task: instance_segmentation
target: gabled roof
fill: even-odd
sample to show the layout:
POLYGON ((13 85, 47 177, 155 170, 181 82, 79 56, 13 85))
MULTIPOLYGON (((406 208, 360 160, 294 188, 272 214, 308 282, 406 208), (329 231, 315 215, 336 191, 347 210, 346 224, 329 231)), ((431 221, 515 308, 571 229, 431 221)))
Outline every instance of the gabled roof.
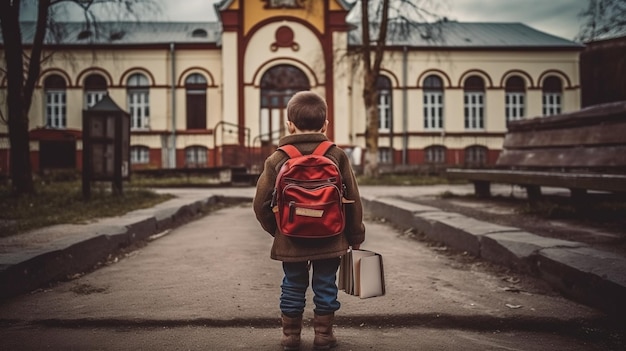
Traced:
MULTIPOLYGON (((561 48, 583 49, 584 45, 543 32, 542 32, 521 23, 474 23, 451 21, 444 21, 431 24, 420 23, 402 29, 399 24, 389 24, 387 45, 396 46, 423 47, 460 48, 561 48)), ((349 45, 361 45, 360 23, 353 23, 358 27, 349 33, 349 45)))
MULTIPOLYGON (((176 43, 217 43, 221 36, 221 24, 217 22, 100 22, 89 27, 83 22, 65 22, 57 23, 59 31, 58 40, 49 30, 46 44, 81 45, 97 44, 104 45, 126 45, 176 43)), ((22 33, 23 43, 31 44, 35 31, 35 22, 22 22, 22 33)))

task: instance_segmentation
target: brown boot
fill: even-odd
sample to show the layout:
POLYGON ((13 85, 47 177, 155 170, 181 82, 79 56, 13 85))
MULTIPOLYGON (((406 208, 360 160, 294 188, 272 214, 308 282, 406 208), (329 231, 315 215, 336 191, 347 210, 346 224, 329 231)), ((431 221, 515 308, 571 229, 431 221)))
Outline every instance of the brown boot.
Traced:
POLYGON ((314 350, 326 350, 337 346, 337 340, 333 333, 332 329, 334 320, 334 313, 326 315, 319 315, 315 314, 313 322, 315 334, 314 341, 314 350))
POLYGON ((299 350, 300 346, 301 335, 302 321, 302 315, 293 318, 282 314, 282 323, 283 333, 281 341, 281 345, 283 346, 283 350, 299 350))

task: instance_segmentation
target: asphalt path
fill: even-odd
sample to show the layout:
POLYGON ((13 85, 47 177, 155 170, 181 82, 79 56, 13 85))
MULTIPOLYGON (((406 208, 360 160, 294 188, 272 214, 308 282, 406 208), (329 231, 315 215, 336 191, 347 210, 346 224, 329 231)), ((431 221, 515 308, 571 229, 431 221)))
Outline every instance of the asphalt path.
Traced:
MULTIPOLYGON (((220 210, 166 233, 147 244, 118 258, 113 258, 100 269, 52 287, 4 301, 0 305, 0 350, 279 350, 280 335, 278 301, 282 272, 280 263, 268 258, 272 238, 261 230, 253 215, 250 202, 220 210)), ((336 328, 339 344, 336 350, 609 350, 622 348, 623 331, 599 311, 563 298, 539 281, 417 239, 384 223, 368 219, 366 241, 362 247, 383 254, 388 292, 384 297, 362 299, 340 292, 341 310, 337 313, 336 328)), ((303 334, 303 351, 312 349, 312 298, 309 294, 303 334)))

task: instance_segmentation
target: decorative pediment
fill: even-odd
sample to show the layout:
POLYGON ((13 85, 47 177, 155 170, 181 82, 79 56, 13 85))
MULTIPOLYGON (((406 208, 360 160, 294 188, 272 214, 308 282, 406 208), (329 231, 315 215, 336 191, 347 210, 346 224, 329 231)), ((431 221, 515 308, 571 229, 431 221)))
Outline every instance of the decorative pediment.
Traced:
POLYGON ((261 0, 266 3, 264 8, 271 9, 279 9, 292 8, 290 9, 297 8, 304 8, 304 4, 307 0, 261 0))

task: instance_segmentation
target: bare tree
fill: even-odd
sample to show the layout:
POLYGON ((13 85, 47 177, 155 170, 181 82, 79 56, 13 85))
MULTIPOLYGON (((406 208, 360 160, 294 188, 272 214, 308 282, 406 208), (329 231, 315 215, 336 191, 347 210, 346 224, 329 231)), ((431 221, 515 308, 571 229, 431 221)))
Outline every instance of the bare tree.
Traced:
POLYGON ((578 15, 584 22, 580 29, 576 39, 585 42, 621 36, 626 35, 626 0, 589 0, 587 8, 578 15))
POLYGON ((8 127, 10 147, 10 173, 14 194, 19 195, 30 194, 34 193, 29 144, 29 125, 28 114, 31 106, 33 93, 40 73, 44 50, 63 34, 55 23, 54 9, 62 9, 66 10, 65 5, 77 6, 84 15, 85 24, 88 28, 97 23, 98 13, 105 13, 110 15, 112 10, 117 9, 117 15, 136 15, 135 11, 148 8, 158 11, 158 6, 151 0, 33 0, 28 4, 23 4, 21 0, 0 0, 0 27, 2 31, 4 54, 6 65, 5 70, 7 85, 7 115, 5 119, 8 127), (25 43, 22 34, 22 27, 19 20, 23 5, 34 5, 36 9, 36 24, 32 42, 25 43))
POLYGON ((406 39, 416 34, 424 38, 436 38, 438 16, 432 10, 435 4, 428 0, 360 0, 360 26, 361 46, 358 55, 360 55, 363 71, 363 89, 362 94, 366 115, 366 129, 365 133, 366 145, 364 172, 366 176, 379 177, 378 153, 379 131, 380 116, 378 106, 378 91, 376 85, 377 80, 380 75, 383 57, 390 38, 406 39))

